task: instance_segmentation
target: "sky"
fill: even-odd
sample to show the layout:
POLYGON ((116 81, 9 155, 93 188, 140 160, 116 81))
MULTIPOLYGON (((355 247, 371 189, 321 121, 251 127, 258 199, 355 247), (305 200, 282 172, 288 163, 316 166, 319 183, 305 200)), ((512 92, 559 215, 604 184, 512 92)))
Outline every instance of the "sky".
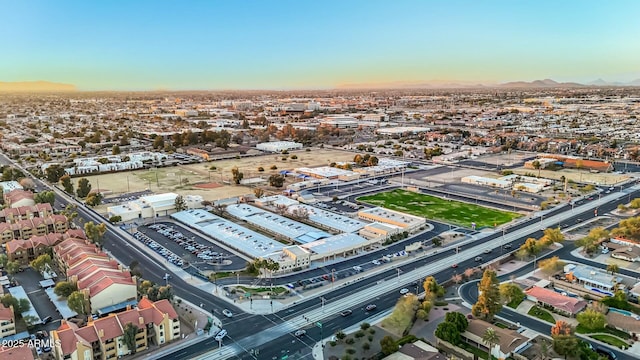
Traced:
POLYGON ((154 1, 139 0, 79 1, 63 0, 0 0, 3 15, 0 24, 0 81, 48 81, 74 84, 81 90, 109 90, 324 89, 353 84, 416 83, 437 80, 449 82, 489 83, 550 78, 560 81, 588 82, 601 78, 607 81, 631 81, 640 77, 640 0, 529 0, 414 0, 212 0, 154 1))

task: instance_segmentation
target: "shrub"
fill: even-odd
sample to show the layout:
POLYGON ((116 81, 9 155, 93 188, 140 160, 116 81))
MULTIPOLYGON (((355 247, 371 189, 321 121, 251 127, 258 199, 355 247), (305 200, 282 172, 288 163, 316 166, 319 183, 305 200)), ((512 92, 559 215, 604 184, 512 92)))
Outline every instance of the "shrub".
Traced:
POLYGON ((365 333, 361 330, 360 330, 356 332, 354 336, 357 338, 361 338, 365 336, 365 333))
POLYGON ((355 354, 356 350, 352 348, 348 348, 346 351, 347 353, 351 355, 355 354))
POLYGON ((355 340, 352 338, 346 338, 345 341, 345 343, 351 345, 355 343, 355 340))
POLYGON ((337 345, 336 341, 330 341, 329 344, 331 347, 335 347, 337 345))
POLYGON ((363 322, 360 326, 361 330, 368 330, 366 329, 370 328, 370 324, 366 322, 363 322))
POLYGON ((273 165, 269 168, 272 170, 277 170, 278 169, 276 165, 273 165))

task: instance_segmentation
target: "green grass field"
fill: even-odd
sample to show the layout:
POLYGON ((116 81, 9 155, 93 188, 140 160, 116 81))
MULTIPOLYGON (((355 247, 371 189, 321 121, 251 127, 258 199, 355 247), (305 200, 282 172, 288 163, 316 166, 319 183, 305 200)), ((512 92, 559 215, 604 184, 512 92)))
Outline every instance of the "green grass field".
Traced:
POLYGON ((476 224, 476 228, 491 227, 509 222, 521 216, 520 214, 492 209, 477 205, 456 201, 452 201, 428 195, 397 189, 392 191, 369 195, 358 198, 359 201, 414 215, 467 227, 471 227, 472 222, 476 224))

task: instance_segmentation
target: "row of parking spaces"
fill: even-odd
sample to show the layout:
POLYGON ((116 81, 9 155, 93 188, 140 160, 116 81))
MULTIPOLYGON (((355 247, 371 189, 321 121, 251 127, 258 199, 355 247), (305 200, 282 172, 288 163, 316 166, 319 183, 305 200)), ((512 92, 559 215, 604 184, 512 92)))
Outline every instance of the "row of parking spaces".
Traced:
POLYGON ((194 255, 199 259, 205 261, 213 261, 220 262, 228 256, 223 253, 217 252, 210 246, 198 243, 195 239, 195 237, 188 238, 178 230, 176 230, 171 226, 163 224, 155 224, 148 227, 154 230, 170 239, 180 246, 194 255))
POLYGON ((183 266, 184 262, 181 258, 172 252, 156 242, 144 234, 140 232, 135 232, 133 236, 161 255, 170 262, 177 266, 183 266))
POLYGON ((392 262, 394 258, 404 257, 408 255, 406 251, 402 251, 385 255, 378 259, 359 265, 353 266, 352 268, 338 271, 309 279, 299 280, 295 283, 290 283, 286 285, 288 288, 293 289, 300 287, 304 290, 312 289, 340 279, 344 279, 358 274, 364 271, 366 271, 382 264, 392 262))

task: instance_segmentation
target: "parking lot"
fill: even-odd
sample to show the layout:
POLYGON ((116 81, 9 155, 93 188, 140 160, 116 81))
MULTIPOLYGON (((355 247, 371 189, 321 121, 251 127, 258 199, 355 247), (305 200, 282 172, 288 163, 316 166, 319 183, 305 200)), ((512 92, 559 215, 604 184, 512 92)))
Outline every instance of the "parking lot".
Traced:
POLYGON ((202 271, 232 271, 244 269, 247 261, 233 253, 227 251, 219 246, 175 224, 169 223, 158 223, 139 227, 138 232, 145 238, 149 239, 147 245, 171 262, 178 266, 184 266, 191 265, 202 271))
POLYGON ((18 285, 22 286, 25 292, 29 298, 40 318, 43 319, 48 316, 52 316, 52 321, 47 324, 37 326, 37 330, 52 330, 60 326, 58 321, 62 318, 55 306, 48 297, 44 290, 39 285, 40 281, 44 280, 42 276, 32 268, 28 267, 21 272, 15 273, 14 278, 18 285))

